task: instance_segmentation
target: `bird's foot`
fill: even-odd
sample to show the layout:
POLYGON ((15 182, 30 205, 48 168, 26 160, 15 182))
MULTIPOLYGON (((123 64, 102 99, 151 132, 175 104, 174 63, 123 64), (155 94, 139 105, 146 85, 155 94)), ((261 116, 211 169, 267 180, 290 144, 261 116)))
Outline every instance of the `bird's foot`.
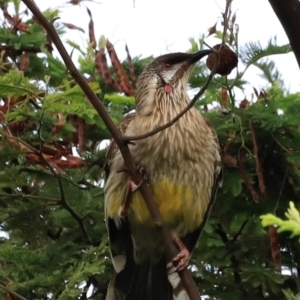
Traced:
MULTIPOLYGON (((128 216, 131 210, 130 206, 131 202, 131 194, 138 190, 140 186, 144 181, 148 182, 148 176, 146 172, 145 168, 138 164, 135 164, 135 167, 139 174, 142 178, 141 182, 137 185, 129 176, 126 192, 123 203, 120 208, 119 213, 120 217, 124 217, 128 216)), ((118 173, 122 172, 126 172, 128 171, 126 167, 124 166, 117 171, 118 173)))
MULTIPOLYGON (((136 162, 135 167, 136 169, 141 177, 142 177, 142 181, 148 182, 149 178, 147 173, 144 167, 141 165, 137 163, 136 162)), ((140 185, 142 182, 138 185, 140 186, 140 185)))
MULTIPOLYGON (((141 176, 142 180, 137 186, 132 180, 132 182, 131 187, 133 192, 137 190, 140 185, 141 185, 143 181, 148 182, 149 178, 147 173, 144 167, 138 163, 136 163, 135 162, 134 167, 140 176, 141 176)), ((123 165, 119 168, 118 168, 116 172, 118 173, 129 172, 128 168, 124 165, 123 165)))
POLYGON ((169 274, 173 274, 171 273, 182 271, 186 266, 187 268, 190 257, 190 254, 188 250, 183 243, 179 237, 175 236, 173 238, 174 243, 175 243, 179 250, 179 252, 172 260, 172 261, 167 264, 167 269, 169 274))
POLYGON ((133 181, 129 180, 127 184, 126 192, 124 198, 123 202, 119 210, 119 216, 123 218, 129 215, 129 214, 131 210, 130 206, 131 200, 131 194, 134 190, 135 189, 136 191, 136 185, 133 181))

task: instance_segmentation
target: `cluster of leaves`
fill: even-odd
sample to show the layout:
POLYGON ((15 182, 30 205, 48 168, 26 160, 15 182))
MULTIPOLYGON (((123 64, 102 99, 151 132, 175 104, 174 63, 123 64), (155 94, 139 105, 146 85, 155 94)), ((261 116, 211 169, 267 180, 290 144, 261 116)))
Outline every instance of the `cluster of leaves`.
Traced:
MULTIPOLYGON (((0 29, 1 47, 0 76, 0 118, 1 122, 0 131, 0 203, 1 251, 0 293, 8 299, 74 299, 81 295, 81 299, 85 299, 88 288, 93 287, 90 291, 91 299, 97 299, 105 293, 112 269, 110 264, 103 210, 103 181, 102 166, 104 157, 101 142, 107 140, 110 136, 101 119, 91 105, 85 95, 69 74, 64 64, 53 52, 52 42, 45 31, 35 19, 28 16, 27 10, 21 13, 21 1, 15 0, 12 5, 7 1, 1 1, 1 7, 4 16, 3 25, 0 29), (12 17, 8 12, 8 7, 15 13, 12 17)), ((85 50, 71 41, 67 43, 80 53, 79 66, 80 70, 93 90, 99 97, 116 122, 125 113, 133 108, 134 98, 133 80, 129 80, 126 74, 132 74, 133 68, 138 73, 149 59, 132 61, 127 47, 129 60, 122 66, 109 40, 104 44, 110 55, 114 67, 109 67, 106 60, 101 62, 105 53, 102 47, 103 38, 99 39, 100 49, 95 48, 92 17, 90 23, 90 41, 85 50), (108 78, 116 85, 109 85, 108 78)), ((43 13, 49 21, 53 22, 58 33, 62 36, 66 29, 79 29, 75 25, 58 22, 59 10, 48 10, 43 13)))
MULTIPOLYGON (((289 202, 290 207, 286 213, 285 214, 288 220, 284 220, 275 216, 274 214, 268 214, 261 216, 263 226, 278 226, 278 233, 285 232, 291 232, 291 237, 300 236, 300 214, 299 210, 297 210, 293 202, 289 202)), ((282 290, 287 300, 295 300, 300 299, 300 294, 294 295, 292 291, 290 289, 284 290, 282 290)))
MULTIPOLYGON (((0 65, 0 121, 0 225, 2 233, 0 248, 0 293, 8 299, 103 299, 112 272, 103 213, 103 177, 102 168, 104 157, 101 143, 109 138, 109 133, 83 93, 68 73, 65 66, 52 52, 52 42, 36 20, 21 12, 20 0, 13 0, 14 16, 9 15, 7 7, 9 1, 2 0, 1 5, 4 15, 3 25, 0 29, 1 48, 0 65)), ((284 90, 281 78, 272 61, 261 61, 263 57, 290 51, 289 45, 279 47, 273 39, 264 49, 259 43, 250 43, 238 50, 237 34, 234 30, 235 16, 229 29, 229 43, 240 55, 240 61, 244 63, 244 70, 231 79, 216 76, 201 99, 196 105, 215 126, 220 140, 224 165, 224 184, 218 195, 211 217, 199 242, 192 259, 194 280, 198 283, 200 293, 211 299, 282 299, 288 292, 299 293, 299 242, 292 237, 285 235, 277 236, 277 229, 270 223, 267 232, 261 225, 259 216, 275 210, 279 216, 283 214, 289 200, 293 199, 295 206, 299 205, 300 167, 300 154, 298 148, 300 141, 299 119, 300 115, 300 94, 290 94, 284 90), (267 90, 254 91, 253 99, 243 99, 239 104, 234 91, 244 88, 243 74, 251 64, 257 66, 269 83, 267 90)), ((66 42, 79 54, 78 67, 116 122, 134 107, 135 80, 143 68, 152 58, 131 58, 127 47, 127 60, 121 63, 111 43, 101 36, 98 43, 94 33, 92 14, 88 10, 90 16, 89 33, 90 41, 85 49, 71 41, 66 42)), ((202 86, 208 73, 204 62, 199 62, 190 81, 191 88, 202 86)), ((57 31, 62 35, 66 29, 81 30, 76 25, 57 22, 58 11, 47 10, 44 15, 55 24, 57 31)), ((199 41, 191 40, 191 52, 203 47, 203 37, 199 41)))

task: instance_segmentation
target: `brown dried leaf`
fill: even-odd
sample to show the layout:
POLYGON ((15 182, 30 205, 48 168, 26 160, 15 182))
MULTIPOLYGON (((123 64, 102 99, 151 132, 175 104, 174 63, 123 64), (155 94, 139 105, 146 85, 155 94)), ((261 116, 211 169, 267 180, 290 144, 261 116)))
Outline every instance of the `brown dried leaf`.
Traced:
POLYGON ((227 89, 223 88, 221 90, 221 106, 223 107, 227 107, 228 98, 228 94, 227 89))
POLYGON ((14 121, 16 122, 12 122, 7 125, 12 135, 19 136, 21 136, 25 131, 25 122, 21 121, 14 121))
POLYGON ((3 14, 4 16, 11 25, 14 25, 12 19, 11 15, 8 13, 8 8, 7 10, 8 6, 8 3, 4 3, 6 4, 2 5, 1 10, 2 8, 3 14))
POLYGON ((259 95, 257 89, 254 87, 253 88, 254 92, 257 98, 259 95))
POLYGON ((213 26, 208 29, 208 33, 207 37, 215 33, 216 31, 217 21, 214 26, 213 26))
POLYGON ((4 300, 12 300, 12 299, 9 293, 6 293, 5 296, 4 300))
POLYGON ((264 89, 262 89, 261 88, 260 93, 258 97, 259 99, 262 98, 265 100, 268 100, 269 96, 267 93, 267 91, 266 93, 264 89))
MULTIPOLYGON (((91 2, 96 3, 98 2, 95 2, 97 1, 87 0, 72 0, 68 2, 66 2, 74 5, 78 5, 82 2, 86 1, 87 2, 91 2)), ((100 4, 102 3, 98 3, 99 5, 100 4)))
POLYGON ((52 44, 52 40, 49 34, 47 32, 46 36, 46 40, 47 42, 45 46, 46 46, 47 52, 48 50, 51 54, 53 50, 52 44))
POLYGON ((51 163, 62 169, 70 169, 79 168, 85 166, 85 163, 83 159, 71 155, 67 155, 66 157, 65 155, 66 160, 58 159, 51 159, 51 163))
POLYGON ((102 77, 103 78, 105 83, 108 85, 112 86, 117 92, 122 92, 122 89, 117 83, 111 75, 107 64, 107 61, 104 48, 100 48, 100 50, 96 52, 95 59, 96 68, 98 72, 102 77))
MULTIPOLYGON (((46 146, 43 146, 41 150, 43 154, 52 156, 57 154, 57 149, 46 146)), ((35 148, 35 149, 40 150, 40 145, 36 145, 35 148)))
POLYGON ((234 25, 236 20, 236 11, 232 17, 231 21, 232 25, 234 25))
POLYGON ((95 59, 96 68, 98 72, 102 77, 107 85, 111 85, 112 77, 109 71, 108 64, 107 66, 107 61, 104 50, 102 47, 100 50, 96 52, 95 59))
POLYGON ((107 39, 106 46, 106 47, 110 56, 111 61, 115 71, 119 79, 119 84, 121 87, 123 92, 128 96, 135 96, 135 91, 131 84, 130 83, 123 67, 116 53, 113 45, 107 39))
POLYGON ((269 233, 271 249, 272 256, 276 271, 280 271, 281 269, 281 258, 280 247, 278 239, 277 228, 273 227, 275 226, 270 226, 269 229, 269 233))
POLYGON ((96 47, 96 41, 94 27, 94 23, 92 17, 92 15, 89 9, 87 7, 87 11, 88 13, 90 18, 89 27, 89 38, 90 44, 91 44, 93 49, 97 48, 96 47))
POLYGON ((242 100, 239 106, 240 109, 244 109, 249 106, 250 102, 245 98, 246 99, 242 100))
POLYGON ((55 135, 59 133, 63 128, 65 123, 65 119, 63 114, 62 113, 58 113, 57 115, 58 119, 58 125, 54 126, 51 131, 52 135, 55 135))
POLYGON ((29 25, 27 23, 23 23, 21 19, 20 19, 16 16, 14 16, 13 19, 15 23, 13 29, 14 31, 18 30, 22 32, 31 33, 28 30, 29 25))
POLYGON ((229 40, 229 45, 232 45, 235 40, 234 34, 231 30, 229 40))
POLYGON ((80 117, 78 119, 78 149, 79 153, 81 153, 85 150, 86 146, 86 123, 84 119, 80 117))
POLYGON ((29 25, 27 23, 23 23, 19 16, 11 16, 8 12, 7 7, 8 7, 6 2, 6 6, 5 3, 1 8, 3 12, 4 17, 6 18, 8 22, 13 28, 13 32, 15 32, 18 30, 22 31, 23 32, 27 32, 28 34, 27 28, 28 30, 29 25))
POLYGON ((253 151, 254 157, 256 164, 256 171, 258 179, 260 191, 263 197, 267 196, 266 195, 266 188, 262 171, 258 153, 258 148, 256 139, 256 135, 251 121, 249 123, 249 127, 251 134, 253 147, 253 151))
POLYGON ((66 23, 65 22, 61 23, 65 25, 63 26, 65 26, 69 29, 75 30, 73 29, 78 30, 82 32, 85 33, 84 29, 82 29, 82 28, 70 23, 66 23))
POLYGON ((132 82, 136 82, 136 76, 134 67, 132 59, 127 45, 126 43, 125 48, 127 55, 127 60, 129 68, 131 79, 134 81, 132 82))
POLYGON ((20 65, 19 70, 25 72, 29 69, 28 68, 30 61, 30 57, 28 52, 27 52, 22 55, 20 65))
POLYGON ((26 186, 21 186, 22 193, 26 195, 28 195, 32 193, 29 186, 25 185, 26 186))
POLYGON ((239 163, 241 174, 243 178, 244 182, 254 201, 254 202, 258 203, 259 201, 259 197, 255 190, 254 189, 250 181, 246 172, 245 165, 245 154, 243 150, 240 150, 239 153, 239 163))
POLYGON ((238 168, 238 166, 237 159, 228 154, 225 154, 223 158, 223 163, 227 166, 231 168, 238 168))

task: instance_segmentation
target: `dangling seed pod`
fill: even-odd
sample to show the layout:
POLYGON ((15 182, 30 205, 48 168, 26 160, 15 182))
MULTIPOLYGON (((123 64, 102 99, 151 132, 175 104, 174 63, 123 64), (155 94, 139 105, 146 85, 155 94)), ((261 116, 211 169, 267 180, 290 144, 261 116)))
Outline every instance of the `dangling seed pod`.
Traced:
MULTIPOLYGON (((222 75, 229 75, 233 69, 237 66, 238 60, 237 56, 227 45, 223 45, 220 55, 220 58, 219 65, 217 69, 216 73, 222 75)), ((207 58, 206 64, 209 69, 212 70, 215 64, 217 59, 217 55, 213 52, 213 53, 209 54, 207 58)), ((217 51, 220 49, 221 45, 222 44, 218 44, 213 47, 213 49, 217 51)))

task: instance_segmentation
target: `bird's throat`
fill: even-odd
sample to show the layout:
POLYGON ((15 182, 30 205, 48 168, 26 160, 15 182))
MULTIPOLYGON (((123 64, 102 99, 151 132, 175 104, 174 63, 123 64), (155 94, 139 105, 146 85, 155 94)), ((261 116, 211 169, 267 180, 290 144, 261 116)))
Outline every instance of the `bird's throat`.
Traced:
POLYGON ((166 84, 164 87, 165 92, 168 94, 172 93, 173 89, 174 88, 170 85, 166 84))

